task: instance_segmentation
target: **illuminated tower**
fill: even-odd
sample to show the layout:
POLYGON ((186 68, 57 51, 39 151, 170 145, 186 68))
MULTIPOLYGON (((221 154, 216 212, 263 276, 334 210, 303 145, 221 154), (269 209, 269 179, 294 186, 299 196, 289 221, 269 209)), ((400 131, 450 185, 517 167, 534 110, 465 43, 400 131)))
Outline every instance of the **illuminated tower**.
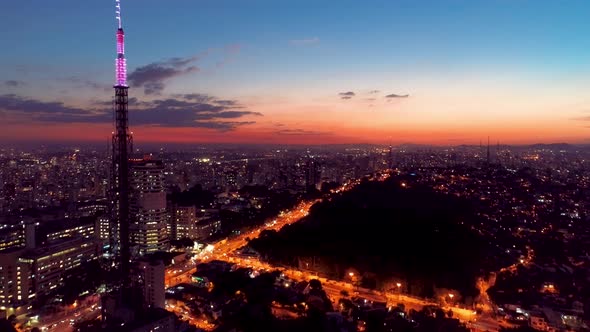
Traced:
POLYGON ((132 150, 132 138, 128 130, 128 88, 126 78, 126 61, 124 51, 124 32, 122 28, 120 0, 116 0, 116 17, 118 24, 118 28, 116 33, 117 51, 117 56, 115 66, 116 71, 115 96, 113 106, 114 110, 115 128, 112 137, 112 181, 114 212, 111 227, 111 247, 114 253, 120 254, 120 265, 122 277, 124 283, 128 282, 129 276, 130 245, 129 242, 129 154, 132 150))

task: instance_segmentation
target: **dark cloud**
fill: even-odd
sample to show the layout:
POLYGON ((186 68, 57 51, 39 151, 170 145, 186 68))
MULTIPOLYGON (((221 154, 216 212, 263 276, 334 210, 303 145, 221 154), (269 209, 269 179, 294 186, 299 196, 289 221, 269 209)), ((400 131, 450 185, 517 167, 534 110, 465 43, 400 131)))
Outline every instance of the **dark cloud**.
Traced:
POLYGON ((332 135, 333 133, 331 132, 313 131, 301 129, 283 129, 275 132, 275 134, 282 135, 302 135, 319 136, 332 135))
POLYGON ((206 94, 192 93, 190 94, 176 94, 172 96, 176 98, 188 100, 193 102, 206 103, 212 103, 217 105, 224 106, 230 108, 243 108, 236 100, 230 100, 218 99, 212 96, 206 94))
POLYGON ((80 88, 88 88, 96 90, 111 91, 113 87, 110 85, 99 83, 88 79, 75 76, 68 76, 70 77, 58 78, 58 80, 62 82, 69 83, 74 86, 80 88))
POLYGON ((4 85, 9 87, 13 87, 24 86, 25 84, 24 82, 15 80, 6 80, 5 82, 4 80, 4 85))
POLYGON ((163 82, 148 82, 143 85, 144 89, 144 93, 147 95, 160 95, 163 90, 164 90, 165 86, 163 82))
POLYGON ((206 103, 213 101, 215 98, 211 96, 204 94, 194 93, 190 93, 192 94, 178 94, 172 95, 176 98, 180 98, 188 100, 197 102, 206 103))
MULTIPOLYGON (((150 105, 152 105, 148 102, 141 102, 135 97, 129 97, 128 100, 129 105, 133 107, 134 106, 139 106, 146 107, 150 105)), ((105 106, 112 107, 113 105, 114 100, 104 101, 100 101, 96 100, 92 102, 93 105, 100 106, 105 106)))
MULTIPOLYGON (((256 123, 252 121, 237 121, 245 116, 263 116, 258 112, 248 111, 236 101, 230 100, 218 100, 214 97, 200 94, 190 94, 186 95, 178 95, 174 98, 170 98, 147 101, 140 101, 135 98, 130 98, 130 125, 143 125, 167 127, 182 127, 207 128, 225 131, 234 129, 239 126, 256 123)), ((94 109, 81 109, 67 106, 60 102, 46 102, 17 96, 13 94, 0 96, 0 110, 16 117, 26 117, 30 120, 42 122, 67 123, 112 123, 112 101, 97 101, 92 104, 98 107, 94 109)))
POLYGON ((255 124, 255 121, 243 121, 239 122, 223 121, 212 121, 210 122, 196 122, 192 127, 199 128, 204 128, 213 129, 221 131, 230 131, 235 129, 240 126, 255 124))
POLYGON ((138 87, 143 87, 145 95, 159 95, 165 89, 165 81, 175 77, 199 71, 199 68, 191 64, 198 60, 199 58, 195 56, 193 57, 182 58, 177 57, 139 67, 132 71, 128 76, 129 83, 133 86, 138 87))
POLYGON ((169 127, 195 127, 208 128, 220 130, 231 130, 239 126, 255 123, 252 121, 227 121, 234 119, 239 119, 245 116, 263 116, 258 112, 248 111, 236 101, 230 100, 219 100, 212 96, 201 94, 186 94, 177 97, 157 100, 152 101, 150 106, 136 111, 130 114, 131 124, 164 126, 169 127))
POLYGON ((236 101, 232 100, 215 100, 215 103, 229 107, 239 107, 239 106, 236 101))
POLYGON ((0 95, 0 109, 9 112, 19 112, 33 114, 74 114, 81 115, 88 114, 90 111, 79 108, 65 106, 62 102, 45 102, 20 96, 13 94, 7 94, 3 95, 0 95))
POLYGON ((404 95, 392 94, 388 94, 390 95, 386 95, 385 98, 405 98, 409 97, 409 94, 404 95))
POLYGON ((354 95, 355 97, 355 93, 351 91, 347 91, 349 92, 341 92, 337 94, 341 97, 341 98, 346 100, 351 99, 354 95))

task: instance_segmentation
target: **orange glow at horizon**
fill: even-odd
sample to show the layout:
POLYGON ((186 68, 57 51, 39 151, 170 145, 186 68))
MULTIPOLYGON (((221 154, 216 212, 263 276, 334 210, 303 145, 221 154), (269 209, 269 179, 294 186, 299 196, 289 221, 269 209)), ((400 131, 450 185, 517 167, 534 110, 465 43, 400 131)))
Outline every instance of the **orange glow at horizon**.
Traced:
MULTIPOLYGON (((587 128, 565 121, 561 123, 531 123, 527 126, 520 124, 511 125, 499 123, 463 126, 459 125, 442 127, 434 125, 429 126, 421 125, 388 124, 381 126, 359 125, 354 127, 345 123, 331 124, 325 123, 314 125, 277 126, 270 122, 243 126, 231 131, 225 132, 202 128, 175 128, 151 126, 131 126, 135 142, 140 146, 142 142, 149 143, 211 143, 302 144, 306 145, 359 143, 392 144, 408 143, 442 145, 477 144, 490 135, 494 143, 499 140, 503 144, 519 144, 564 142, 585 143, 587 128)), ((92 142, 109 144, 112 130, 109 124, 33 124, 13 125, 0 128, 0 139, 7 142, 19 141, 15 138, 26 137, 31 141, 61 142, 66 141, 86 143, 92 142)))

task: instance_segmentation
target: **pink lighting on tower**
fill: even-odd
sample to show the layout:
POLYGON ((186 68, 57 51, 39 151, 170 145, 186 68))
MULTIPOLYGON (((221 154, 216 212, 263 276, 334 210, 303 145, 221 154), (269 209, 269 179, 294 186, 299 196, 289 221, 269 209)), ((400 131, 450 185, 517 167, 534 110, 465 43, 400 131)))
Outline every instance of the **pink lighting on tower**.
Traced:
POLYGON ((117 32, 117 53, 119 54, 123 54, 124 56, 124 33, 122 29, 120 27, 117 32))
POLYGON ((116 18, 118 22, 118 28, 116 36, 117 44, 117 48, 116 71, 116 86, 127 86, 126 78, 127 79, 126 61, 124 53, 124 32, 122 28, 121 15, 121 9, 120 0, 116 0, 116 18))

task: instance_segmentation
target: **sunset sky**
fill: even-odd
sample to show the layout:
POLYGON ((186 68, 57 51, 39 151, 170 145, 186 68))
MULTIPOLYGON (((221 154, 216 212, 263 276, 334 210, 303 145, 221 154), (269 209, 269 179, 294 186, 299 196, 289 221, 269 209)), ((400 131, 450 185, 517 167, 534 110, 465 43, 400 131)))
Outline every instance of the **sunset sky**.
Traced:
MULTIPOLYGON (((131 103, 130 122, 136 142, 212 142, 304 144, 377 143, 477 144, 488 136, 508 144, 548 142, 590 143, 590 1, 516 0, 344 0, 332 1, 312 0, 122 0, 131 103)), ((116 25, 113 0, 0 1, 0 40, 4 41, 0 57, 0 140, 4 142, 33 141, 107 141, 112 130, 110 105, 113 93, 116 25)))

